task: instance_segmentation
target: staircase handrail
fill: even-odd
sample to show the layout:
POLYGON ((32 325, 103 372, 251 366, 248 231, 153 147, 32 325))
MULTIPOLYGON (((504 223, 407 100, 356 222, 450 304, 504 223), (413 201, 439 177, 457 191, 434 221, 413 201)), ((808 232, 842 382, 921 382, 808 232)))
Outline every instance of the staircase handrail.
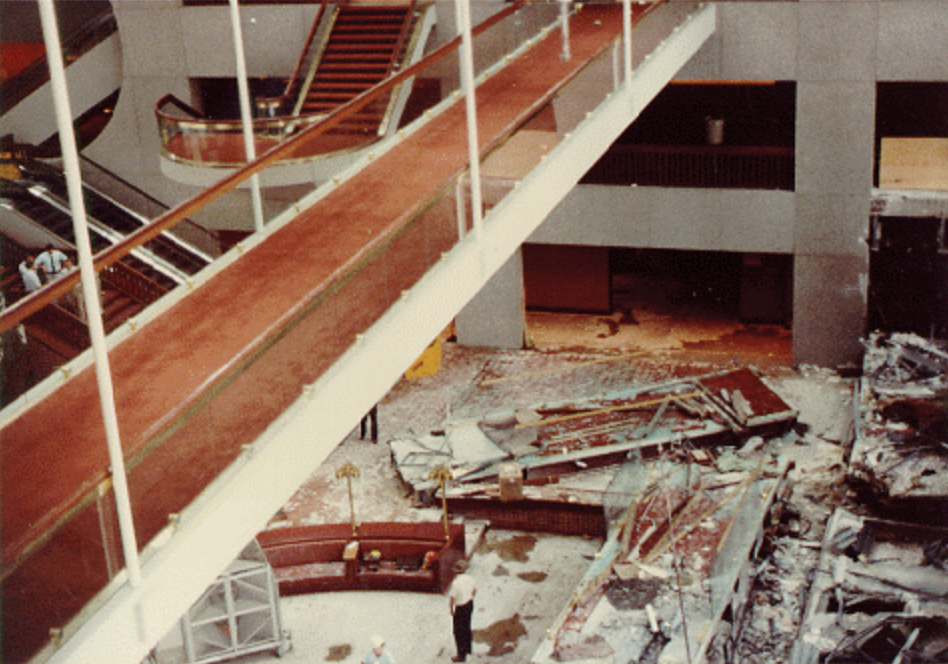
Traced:
MULTIPOLYGON (((118 28, 117 21, 110 5, 108 10, 94 17, 78 28, 62 41, 63 58, 67 65, 83 55, 116 32, 118 28)), ((42 55, 3 83, 3 93, 0 97, 0 115, 4 114, 41 87, 49 80, 49 70, 47 56, 42 55)))
POLYGON ((300 115, 308 91, 313 82, 318 68, 329 43, 330 38, 334 29, 340 13, 340 6, 334 3, 331 16, 327 19, 328 24, 327 28, 324 32, 322 38, 312 53, 307 69, 305 78, 297 91, 295 100, 292 107, 290 115, 296 116, 300 115))
POLYGON ((394 56, 389 64, 386 74, 386 76, 390 75, 399 65, 399 60, 402 56, 402 50, 408 37, 408 33, 414 24, 415 20, 415 12, 416 0, 411 0, 398 37, 393 48, 393 52, 394 56))
MULTIPOLYGON (((402 67, 405 56, 410 57, 414 41, 417 37, 418 31, 422 29, 423 25, 419 25, 415 13, 417 0, 411 0, 410 6, 393 52, 394 56, 389 66, 388 75, 402 67)), ((401 85, 394 88, 390 96, 386 109, 379 124, 377 132, 378 136, 385 136, 388 132, 388 127, 391 122, 396 105, 399 100, 399 93, 401 85)))
POLYGON ((169 106, 174 107, 182 111, 191 118, 195 120, 209 120, 202 112, 196 109, 177 97, 173 94, 169 93, 160 98, 156 104, 156 108, 163 108, 169 106))
MULTIPOLYGON (((305 128, 290 139, 276 145, 264 152, 255 160, 237 169, 191 199, 185 201, 118 243, 98 253, 94 258, 94 268, 98 272, 114 264, 143 244, 153 239, 185 218, 238 187, 242 183, 292 153, 306 142, 335 127, 396 86, 460 48, 462 38, 460 34, 416 63, 367 90, 327 115, 320 121, 305 128)), ((0 333, 10 329, 27 317, 68 292, 81 278, 76 270, 34 292, 0 313, 0 333)), ((472 31, 473 36, 479 35, 522 8, 529 0, 515 0, 503 9, 479 24, 472 31)))
MULTIPOLYGON (((156 104, 155 112, 162 138, 162 153, 172 159, 176 158, 166 150, 165 145, 168 137, 174 133, 172 128, 179 128, 204 133, 214 132, 219 133, 242 133, 243 125, 241 119, 209 119, 173 94, 169 93, 162 97, 156 104), (180 109, 191 117, 185 118, 167 112, 168 106, 180 109)), ((295 125, 312 124, 326 117, 326 113, 317 113, 270 118, 254 118, 251 122, 254 135, 273 136, 287 135, 295 125)))
POLYGON ((40 326, 62 343, 69 344, 77 353, 90 345, 90 336, 88 324, 73 312, 54 301, 51 306, 45 307, 33 315, 30 321, 40 326))
POLYGON ((259 112, 263 112, 265 116, 272 116, 271 109, 281 109, 286 108, 296 89, 300 84, 301 73, 309 56, 311 47, 318 31, 319 26, 326 8, 326 3, 321 3, 294 70, 287 82, 283 93, 277 97, 260 97, 255 100, 255 105, 259 112))

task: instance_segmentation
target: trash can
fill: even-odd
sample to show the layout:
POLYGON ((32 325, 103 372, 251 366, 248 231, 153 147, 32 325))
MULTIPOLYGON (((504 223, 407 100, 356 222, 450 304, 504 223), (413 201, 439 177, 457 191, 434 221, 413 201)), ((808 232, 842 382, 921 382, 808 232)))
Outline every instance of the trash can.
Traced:
POLYGON ((705 118, 706 128, 707 145, 722 145, 724 138, 724 119, 711 117, 710 116, 705 118))

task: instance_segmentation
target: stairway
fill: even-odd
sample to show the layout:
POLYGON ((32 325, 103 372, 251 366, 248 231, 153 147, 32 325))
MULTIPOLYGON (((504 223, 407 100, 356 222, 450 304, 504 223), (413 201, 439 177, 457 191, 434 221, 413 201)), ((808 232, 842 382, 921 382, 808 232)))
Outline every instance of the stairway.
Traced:
MULTIPOLYGON (((327 43, 302 105, 302 113, 328 113, 351 100, 389 76, 400 56, 413 14, 411 4, 392 4, 379 6, 363 5, 344 5, 340 7, 327 43)), ((388 106, 388 98, 382 98, 370 104, 343 122, 337 130, 342 133, 370 134, 378 131, 388 106)))

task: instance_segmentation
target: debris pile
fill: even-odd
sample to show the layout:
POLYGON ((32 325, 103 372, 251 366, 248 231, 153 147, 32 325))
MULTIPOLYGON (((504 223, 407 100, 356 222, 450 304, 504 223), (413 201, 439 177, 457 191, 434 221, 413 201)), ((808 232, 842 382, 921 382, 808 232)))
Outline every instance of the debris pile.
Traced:
POLYGON ((531 660, 535 664, 560 662, 737 663, 923 662, 948 661, 948 353, 944 346, 909 334, 872 335, 867 343, 862 378, 853 381, 832 373, 785 378, 780 395, 750 369, 727 370, 612 391, 592 399, 547 403, 449 423, 425 436, 408 436, 390 443, 398 474, 429 502, 443 489, 433 478, 435 467, 449 468, 453 480, 443 485, 445 501, 457 515, 477 503, 496 505, 497 518, 518 514, 516 529, 549 527, 551 510, 582 507, 599 514, 604 544, 531 660))
MULTIPOLYGON (((499 497, 501 469, 511 462, 518 465, 523 485, 520 495, 525 499, 560 499, 570 502, 601 501, 601 485, 570 488, 570 481, 578 474, 597 469, 615 469, 633 455, 649 459, 671 445, 695 448, 696 457, 710 459, 712 453, 700 449, 722 444, 736 444, 785 431, 794 421, 797 414, 750 369, 724 371, 611 392, 595 399, 541 405, 516 411, 492 413, 478 419, 451 423, 427 435, 403 437, 390 442, 395 464, 401 477, 424 498, 438 488, 430 474, 439 464, 450 468, 455 481, 448 489, 448 498, 479 495, 491 500, 499 497)), ((592 481, 600 484, 603 477, 594 475, 592 481)))
POLYGON ((592 400, 552 403, 455 422, 422 436, 405 436, 390 442, 394 462, 403 480, 423 499, 431 502, 438 490, 436 467, 448 467, 454 480, 445 486, 445 496, 454 514, 476 502, 500 505, 505 517, 513 513, 528 514, 527 520, 542 528, 552 522, 548 512, 587 504, 602 514, 605 544, 532 660, 536 662, 702 661, 719 627, 730 633, 745 607, 756 558, 775 504, 782 504, 790 467, 765 451, 768 439, 791 432, 798 413, 746 367, 610 392, 592 400))
POLYGON ((859 489, 862 500, 883 515, 912 520, 936 519, 939 524, 946 524, 944 507, 948 505, 948 354, 942 346, 912 334, 894 334, 888 337, 875 333, 867 343, 864 378, 860 391, 859 426, 850 461, 850 481, 859 489))
POLYGON ((815 664, 819 662, 942 662, 948 660, 948 575, 945 568, 945 547, 948 537, 946 529, 860 517, 841 509, 836 511, 827 528, 800 635, 792 650, 790 660, 794 664, 815 664))
POLYGON ((610 534, 596 561, 531 661, 536 662, 630 662, 649 661, 673 663, 702 661, 726 612, 742 611, 753 567, 752 561, 764 535, 765 518, 785 486, 788 468, 762 459, 744 459, 729 451, 717 457, 717 466, 706 466, 669 456, 649 461, 634 460, 616 476, 624 478, 630 500, 626 512, 610 528, 610 534))

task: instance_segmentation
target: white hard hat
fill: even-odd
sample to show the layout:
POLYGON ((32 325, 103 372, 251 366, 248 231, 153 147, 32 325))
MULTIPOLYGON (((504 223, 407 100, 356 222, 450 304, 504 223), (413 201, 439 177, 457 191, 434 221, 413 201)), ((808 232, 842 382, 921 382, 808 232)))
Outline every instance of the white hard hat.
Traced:
POLYGON ((371 638, 371 643, 373 648, 381 648, 385 642, 383 637, 379 635, 373 635, 371 638))

